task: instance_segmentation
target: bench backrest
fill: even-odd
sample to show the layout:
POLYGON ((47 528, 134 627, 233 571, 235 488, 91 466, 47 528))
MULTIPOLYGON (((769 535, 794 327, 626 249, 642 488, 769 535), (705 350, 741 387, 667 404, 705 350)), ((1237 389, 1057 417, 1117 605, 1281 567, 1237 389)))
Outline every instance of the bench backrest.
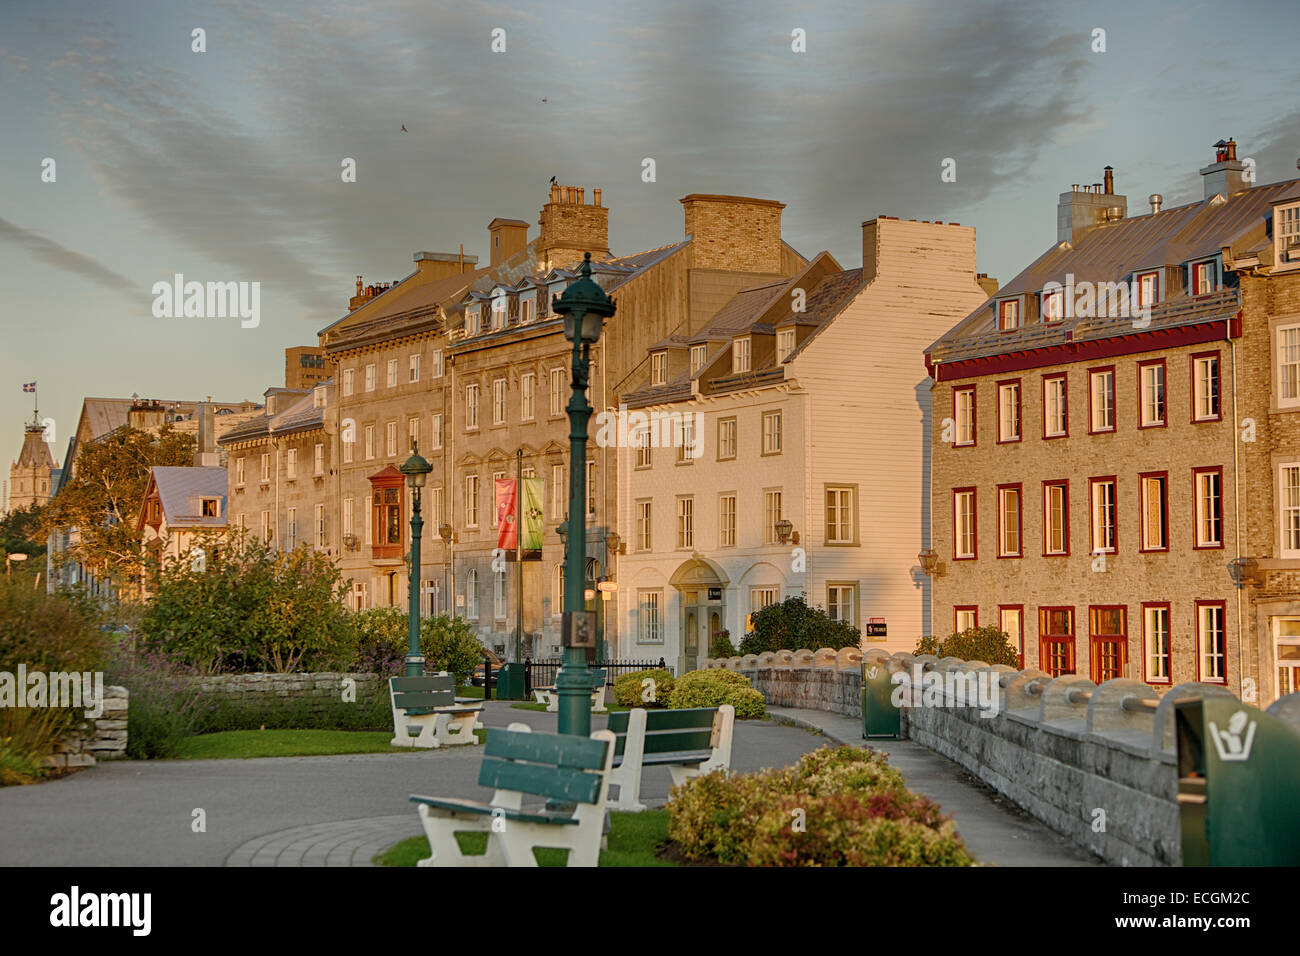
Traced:
MULTIPOLYGON (((647 710, 644 753, 648 755, 668 753, 705 751, 713 749, 719 743, 715 738, 715 725, 718 708, 691 708, 684 709, 647 710)), ((610 713, 608 727, 616 736, 616 757, 625 754, 630 710, 610 713)))
POLYGON ((455 679, 451 674, 419 677, 390 677, 390 691, 394 706, 405 710, 425 708, 453 706, 455 702, 455 679))
POLYGON ((594 804, 600 799, 603 772, 606 765, 606 741, 569 735, 536 733, 492 729, 488 735, 478 781, 481 786, 545 797, 552 801, 594 804))
POLYGON ((607 673, 605 669, 592 669, 591 673, 592 677, 592 685, 593 689, 598 689, 606 686, 607 673))

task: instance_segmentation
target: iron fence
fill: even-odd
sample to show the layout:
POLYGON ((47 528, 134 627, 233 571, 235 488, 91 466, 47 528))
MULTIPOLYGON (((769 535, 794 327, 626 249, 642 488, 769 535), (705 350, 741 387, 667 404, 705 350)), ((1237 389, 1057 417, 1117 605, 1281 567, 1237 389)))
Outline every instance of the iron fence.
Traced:
MULTIPOLYGON (((524 660, 525 686, 525 698, 531 698, 534 687, 547 687, 554 686, 556 675, 564 662, 559 657, 535 660, 529 659, 524 660)), ((606 673, 606 685, 611 686, 616 678, 626 673, 650 669, 668 669, 665 659, 662 657, 657 660, 622 660, 598 661, 589 665, 589 667, 604 669, 606 673)))

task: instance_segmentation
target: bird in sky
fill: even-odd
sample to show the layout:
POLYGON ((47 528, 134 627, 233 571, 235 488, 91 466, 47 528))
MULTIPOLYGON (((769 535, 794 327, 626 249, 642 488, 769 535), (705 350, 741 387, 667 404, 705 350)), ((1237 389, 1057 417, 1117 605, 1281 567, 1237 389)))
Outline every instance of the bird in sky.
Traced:
POLYGON ((557 182, 555 175, 550 178, 550 184, 554 186, 557 182))
POLYGON ((404 124, 401 127, 401 131, 405 132, 408 130, 407 129, 404 124))
POLYGON ((542 100, 543 103, 547 103, 548 101, 549 100, 545 97, 543 97, 542 100))

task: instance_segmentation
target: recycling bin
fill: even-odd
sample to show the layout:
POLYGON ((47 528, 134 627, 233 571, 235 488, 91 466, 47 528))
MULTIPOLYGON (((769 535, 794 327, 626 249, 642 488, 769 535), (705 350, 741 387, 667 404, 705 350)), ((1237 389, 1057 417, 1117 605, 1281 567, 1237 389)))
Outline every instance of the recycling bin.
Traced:
POLYGON ((506 662, 501 665, 496 674, 496 700, 525 700, 525 664, 521 662, 506 662))
POLYGON ((895 687, 888 668, 879 662, 861 664, 861 706, 864 738, 899 738, 901 730, 901 710, 895 706, 892 698, 895 687))

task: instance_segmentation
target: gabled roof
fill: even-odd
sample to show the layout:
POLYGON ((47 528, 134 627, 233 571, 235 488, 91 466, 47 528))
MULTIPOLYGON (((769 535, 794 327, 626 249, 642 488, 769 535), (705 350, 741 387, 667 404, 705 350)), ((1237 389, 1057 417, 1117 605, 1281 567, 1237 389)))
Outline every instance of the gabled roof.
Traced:
POLYGON ((227 525, 227 470, 220 467, 186 467, 156 466, 151 469, 150 480, 144 500, 148 501, 156 491, 161 503, 164 519, 169 528, 219 528, 227 525), (199 502, 204 498, 216 498, 218 502, 218 514, 214 517, 203 517, 199 502))
POLYGON ((217 440, 217 444, 222 445, 251 440, 298 431, 306 431, 323 427, 326 408, 314 406, 314 388, 279 413, 255 417, 232 428, 217 440))
POLYGON ((380 339, 428 325, 430 315, 436 316, 438 309, 460 299, 465 289, 492 270, 484 268, 467 271, 441 279, 419 283, 413 281, 419 274, 415 272, 320 331, 321 335, 328 336, 327 348, 332 351, 357 345, 375 339, 380 339))

